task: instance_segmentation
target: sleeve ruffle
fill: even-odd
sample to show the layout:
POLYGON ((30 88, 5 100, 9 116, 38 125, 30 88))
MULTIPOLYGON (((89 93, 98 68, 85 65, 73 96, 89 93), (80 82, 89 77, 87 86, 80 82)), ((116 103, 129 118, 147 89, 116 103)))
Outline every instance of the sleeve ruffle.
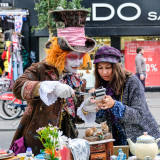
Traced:
POLYGON ((58 81, 44 81, 42 82, 41 82, 39 90, 41 100, 48 106, 49 106, 54 103, 56 102, 54 101, 56 101, 58 97, 54 94, 54 90, 56 87, 56 85, 60 82, 58 81))
POLYGON ((93 124, 95 122, 96 118, 96 112, 88 112, 88 114, 86 115, 83 114, 82 110, 84 103, 85 102, 83 102, 80 107, 79 107, 77 111, 77 115, 81 118, 82 118, 82 121, 83 119, 85 123, 89 124, 93 124))

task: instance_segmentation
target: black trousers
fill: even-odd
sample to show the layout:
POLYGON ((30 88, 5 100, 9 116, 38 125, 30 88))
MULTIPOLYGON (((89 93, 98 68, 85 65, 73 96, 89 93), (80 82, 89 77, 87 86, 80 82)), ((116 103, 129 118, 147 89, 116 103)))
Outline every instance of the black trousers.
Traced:
POLYGON ((144 75, 145 77, 142 81, 140 78, 140 74, 138 73, 136 73, 137 78, 138 77, 142 84, 144 88, 144 92, 145 90, 145 83, 146 75, 144 75))

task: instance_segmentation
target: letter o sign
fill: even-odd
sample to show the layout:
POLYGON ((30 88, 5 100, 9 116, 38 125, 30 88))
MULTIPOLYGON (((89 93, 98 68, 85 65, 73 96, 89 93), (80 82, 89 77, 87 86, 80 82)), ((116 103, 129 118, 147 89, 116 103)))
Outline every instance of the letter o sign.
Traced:
POLYGON ((138 19, 141 14, 141 10, 139 6, 137 4, 133 3, 125 3, 121 5, 120 5, 117 10, 117 15, 118 15, 120 19, 127 21, 132 21, 137 19, 137 17, 138 19), (121 12, 122 9, 126 7, 132 7, 136 9, 137 11, 136 15, 131 17, 127 17, 122 15, 121 12))

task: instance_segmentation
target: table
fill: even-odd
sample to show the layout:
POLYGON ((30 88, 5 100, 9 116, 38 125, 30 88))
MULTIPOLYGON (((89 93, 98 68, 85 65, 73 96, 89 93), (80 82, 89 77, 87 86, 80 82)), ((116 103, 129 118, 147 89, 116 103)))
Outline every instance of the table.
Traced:
MULTIPOLYGON (((136 156, 132 156, 127 159, 129 160, 139 160, 136 156)), ((156 156, 153 160, 160 160, 160 156, 156 156)))
POLYGON ((20 157, 18 156, 12 156, 14 157, 3 159, 6 160, 20 160, 20 157))
POLYGON ((108 139, 104 140, 91 142, 89 142, 90 146, 90 160, 109 160, 111 155, 113 154, 113 141, 116 141, 113 139, 108 139))

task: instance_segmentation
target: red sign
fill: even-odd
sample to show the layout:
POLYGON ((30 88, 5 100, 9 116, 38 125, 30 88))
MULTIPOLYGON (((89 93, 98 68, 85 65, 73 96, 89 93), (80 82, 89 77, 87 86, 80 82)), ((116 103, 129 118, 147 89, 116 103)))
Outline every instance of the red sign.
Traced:
POLYGON ((12 92, 7 92, 0 95, 0 100, 8 100, 13 101, 11 100, 15 99, 14 102, 16 104, 22 104, 22 101, 18 99, 15 98, 12 92))
POLYGON ((125 68, 135 74, 135 58, 137 53, 136 52, 137 47, 141 47, 140 46, 144 48, 144 53, 143 57, 145 58, 146 62, 147 77, 146 78, 146 86, 160 86, 160 41, 134 41, 130 42, 125 42, 125 68))

